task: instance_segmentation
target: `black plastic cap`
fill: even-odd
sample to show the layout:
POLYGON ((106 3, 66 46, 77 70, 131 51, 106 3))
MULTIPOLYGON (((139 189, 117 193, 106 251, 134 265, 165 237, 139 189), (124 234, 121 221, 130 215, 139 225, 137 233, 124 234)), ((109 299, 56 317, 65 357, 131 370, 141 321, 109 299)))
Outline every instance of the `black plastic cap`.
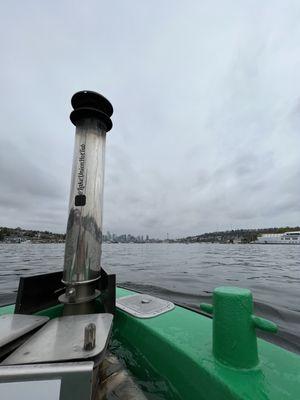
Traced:
POLYGON ((79 120, 86 118, 96 118, 105 124, 107 133, 112 127, 112 122, 110 118, 113 113, 113 108, 111 104, 105 97, 100 94, 96 92, 90 91, 81 91, 74 94, 71 100, 71 103, 74 109, 70 114, 70 118, 73 124, 76 126, 79 120))

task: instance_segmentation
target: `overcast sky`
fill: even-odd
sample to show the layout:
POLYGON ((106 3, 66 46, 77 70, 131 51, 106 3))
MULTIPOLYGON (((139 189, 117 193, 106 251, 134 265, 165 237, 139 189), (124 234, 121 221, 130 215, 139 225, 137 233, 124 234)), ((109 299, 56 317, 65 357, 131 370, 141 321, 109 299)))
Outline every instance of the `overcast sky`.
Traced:
POLYGON ((0 226, 20 227, 65 232, 75 129, 69 120, 71 95, 77 91, 85 89, 98 91, 110 99, 114 107, 113 128, 107 137, 104 215, 104 231, 166 237, 175 237, 226 229, 297 225, 300 221, 300 1, 148 1, 144 0, 128 1, 1 1, 0 30, 1 139, 0 156, 0 226))

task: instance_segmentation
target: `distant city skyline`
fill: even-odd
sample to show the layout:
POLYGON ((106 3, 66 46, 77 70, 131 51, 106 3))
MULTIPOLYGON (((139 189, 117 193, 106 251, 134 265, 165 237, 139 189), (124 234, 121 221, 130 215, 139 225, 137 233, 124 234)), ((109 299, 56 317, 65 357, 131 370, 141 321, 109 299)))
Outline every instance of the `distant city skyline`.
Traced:
POLYGON ((163 238, 150 238, 148 234, 144 235, 139 235, 135 236, 129 233, 127 234, 120 234, 120 235, 107 231, 102 237, 104 242, 108 242, 112 241, 113 242, 115 241, 128 243, 135 242, 152 242, 157 240, 161 240, 163 238))

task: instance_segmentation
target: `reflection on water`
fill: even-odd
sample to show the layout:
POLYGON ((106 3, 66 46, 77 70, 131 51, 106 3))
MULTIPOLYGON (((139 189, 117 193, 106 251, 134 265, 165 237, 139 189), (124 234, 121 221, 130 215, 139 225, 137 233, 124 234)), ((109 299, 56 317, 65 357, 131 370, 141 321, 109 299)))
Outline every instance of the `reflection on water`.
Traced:
MULTIPOLYGON (((200 301, 209 301, 213 290, 217 286, 226 285, 246 287, 252 290, 255 300, 256 313, 279 323, 280 331, 278 337, 280 343, 291 350, 300 352, 300 306, 299 297, 300 275, 300 246, 266 245, 178 244, 103 244, 102 264, 108 272, 116 273, 118 283, 128 287, 185 304, 198 309, 200 301)), ((0 244, 0 304, 6 304, 15 300, 19 277, 62 270, 64 245, 60 244, 0 244)))

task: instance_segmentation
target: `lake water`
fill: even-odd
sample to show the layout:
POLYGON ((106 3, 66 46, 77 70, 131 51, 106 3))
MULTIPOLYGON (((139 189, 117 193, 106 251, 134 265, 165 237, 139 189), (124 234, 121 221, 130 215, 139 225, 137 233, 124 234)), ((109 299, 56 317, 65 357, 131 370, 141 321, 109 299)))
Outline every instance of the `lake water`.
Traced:
MULTIPOLYGON (((277 323, 280 329, 279 334, 267 338, 293 351, 300 353, 300 303, 299 299, 300 273, 300 246, 285 245, 173 244, 103 244, 102 266, 108 272, 117 274, 117 281, 120 285, 174 301, 198 309, 201 301, 209 302, 214 288, 223 285, 238 286, 248 288, 253 292, 256 313, 277 323)), ((0 244, 0 305, 14 302, 17 290, 19 277, 62 270, 64 245, 60 244, 0 244)))

